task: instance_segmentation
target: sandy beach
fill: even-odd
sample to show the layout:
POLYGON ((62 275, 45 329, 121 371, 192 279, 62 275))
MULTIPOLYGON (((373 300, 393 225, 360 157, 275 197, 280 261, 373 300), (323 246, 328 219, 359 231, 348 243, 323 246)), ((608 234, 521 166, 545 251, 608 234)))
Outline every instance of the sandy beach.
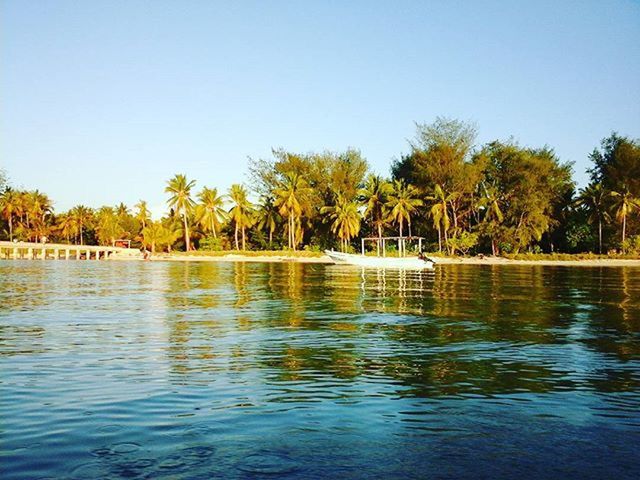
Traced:
MULTIPOLYGON (((434 257, 435 265, 526 265, 549 266, 596 267, 640 267, 640 259, 622 259, 610 258, 563 260, 526 260, 484 256, 486 257, 434 257)), ((255 262, 333 264, 332 260, 327 255, 317 256, 263 255, 244 255, 233 253, 225 255, 191 255, 162 253, 152 255, 149 261, 196 262, 255 262)), ((142 257, 126 257, 116 256, 115 260, 142 260, 142 257)))

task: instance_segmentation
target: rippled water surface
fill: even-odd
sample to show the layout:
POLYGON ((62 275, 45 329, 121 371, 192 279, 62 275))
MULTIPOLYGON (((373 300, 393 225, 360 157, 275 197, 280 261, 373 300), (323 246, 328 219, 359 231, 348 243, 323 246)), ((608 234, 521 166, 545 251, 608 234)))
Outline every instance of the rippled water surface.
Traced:
POLYGON ((0 476, 5 480, 17 478, 490 478, 640 478, 640 270, 631 268, 588 268, 443 266, 430 273, 383 272, 322 265, 235 263, 167 263, 0 261, 0 476))

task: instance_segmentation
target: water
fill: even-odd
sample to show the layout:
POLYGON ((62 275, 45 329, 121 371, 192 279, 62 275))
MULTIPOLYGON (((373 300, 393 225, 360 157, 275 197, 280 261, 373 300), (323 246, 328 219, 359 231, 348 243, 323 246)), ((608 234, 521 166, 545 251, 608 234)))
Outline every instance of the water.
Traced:
POLYGON ((586 268, 445 266, 423 273, 363 271, 346 267, 295 264, 74 262, 0 261, 0 476, 5 480, 21 478, 250 478, 520 478, 639 478, 640 465, 640 270, 629 268, 586 268))

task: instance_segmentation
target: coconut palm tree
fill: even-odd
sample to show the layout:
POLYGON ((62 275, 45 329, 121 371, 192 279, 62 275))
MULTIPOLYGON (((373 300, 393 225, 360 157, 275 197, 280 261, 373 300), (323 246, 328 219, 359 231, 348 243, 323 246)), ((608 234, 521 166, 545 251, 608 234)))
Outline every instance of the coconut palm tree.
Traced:
POLYGON ((120 209, 115 210, 111 207, 102 207, 96 214, 97 223, 96 228, 98 239, 101 244, 109 244, 114 246, 116 239, 122 235, 123 229, 119 221, 119 213, 120 209))
POLYGON ((93 210, 83 205, 76 205, 70 212, 71 215, 76 223, 78 227, 78 231, 80 239, 80 245, 83 245, 83 235, 84 229, 93 218, 93 210))
POLYGON ((484 220, 485 224, 488 228, 491 238, 492 255, 496 256, 498 253, 498 248, 496 244, 495 233, 495 228, 503 222, 504 216, 499 201, 498 193, 495 188, 488 188, 485 184, 484 187, 485 195, 481 198, 480 205, 485 211, 484 220))
POLYGON ((430 213, 433 219, 433 224, 438 232, 438 237, 439 251, 442 251, 442 237, 444 232, 445 245, 449 244, 448 243, 447 233, 450 227, 450 218, 448 212, 448 207, 449 197, 444 192, 440 185, 436 185, 434 189, 434 193, 426 199, 433 202, 430 211, 430 213))
POLYGON ((7 187, 1 196, 0 194, 0 215, 8 222, 9 232, 9 240, 13 242, 13 221, 18 212, 19 204, 19 193, 7 187))
POLYGON ((345 252, 349 242, 353 237, 357 236, 360 230, 361 221, 361 217, 358 211, 358 203, 354 201, 349 201, 339 195, 335 205, 322 207, 321 213, 328 214, 328 218, 332 220, 331 231, 337 235, 341 242, 341 250, 345 252))
POLYGON ((598 229, 598 252, 602 254, 602 232, 603 222, 608 220, 610 217, 606 209, 608 199, 612 195, 604 189, 601 183, 593 183, 581 190, 574 204, 580 208, 584 208, 589 216, 589 222, 597 221, 598 229))
POLYGON ((162 222, 155 222, 150 220, 142 231, 142 241, 145 246, 150 248, 152 253, 156 253, 156 249, 160 249, 164 247, 171 247, 180 236, 180 230, 174 230, 162 224, 162 222))
POLYGON ((188 221, 188 217, 194 209, 194 202, 191 197, 191 192, 196 182, 187 180, 186 176, 182 174, 178 174, 168 181, 165 190, 166 193, 170 194, 170 198, 167 202, 170 208, 173 208, 182 217, 184 229, 185 245, 186 251, 190 251, 190 241, 188 221))
POLYGON ((633 197, 630 191, 626 188, 621 192, 611 191, 610 196, 614 199, 612 207, 615 212, 616 219, 622 223, 622 243, 624 243, 626 236, 626 228, 627 218, 633 209, 640 209, 640 199, 633 197))
POLYGON ((227 213, 223 208, 224 202, 223 196, 218 195, 217 189, 204 187, 202 191, 198 195, 200 202, 196 207, 197 218, 199 223, 204 230, 212 233, 214 238, 217 238, 217 231, 226 217, 227 213))
POLYGON ((275 200, 274 204, 279 208, 279 213, 285 218, 287 218, 288 242, 288 246, 295 251, 298 243, 299 237, 296 233, 300 230, 300 219, 312 192, 312 190, 306 180, 298 173, 292 172, 288 172, 275 190, 275 200))
POLYGON ((368 177, 364 186, 359 192, 359 197, 362 203, 365 207, 364 216, 370 218, 371 223, 376 229, 378 234, 379 242, 381 242, 383 229, 388 219, 388 210, 387 205, 390 196, 393 192, 392 185, 381 177, 373 174, 368 177))
POLYGON ((269 233, 269 246, 272 247, 273 234, 281 218, 278 213, 278 209, 275 205, 274 197, 268 196, 263 198, 257 212, 257 216, 258 228, 262 230, 267 229, 269 233))
POLYGON ((387 202, 387 206, 390 210, 390 219, 399 224, 399 236, 403 237, 403 225, 406 220, 409 230, 409 236, 411 236, 411 214, 415 212, 419 206, 423 206, 423 200, 418 197, 418 191, 413 185, 405 183, 403 179, 393 181, 393 190, 390 194, 387 202))
POLYGON ((135 218, 139 221, 143 229, 145 228, 150 219, 151 215, 147 205, 146 201, 141 200, 135 205, 136 213, 135 218))
POLYGON ((78 232, 78 226, 75 219, 70 212, 57 216, 57 228, 61 235, 63 235, 67 243, 70 243, 70 238, 77 236, 78 232))
POLYGON ((233 221, 235 228, 235 246, 237 251, 239 248, 238 233, 241 232, 242 240, 242 250, 245 250, 245 229, 253 224, 253 206, 247 197, 247 190, 241 185, 235 184, 230 187, 229 197, 233 205, 229 212, 230 219, 233 221))

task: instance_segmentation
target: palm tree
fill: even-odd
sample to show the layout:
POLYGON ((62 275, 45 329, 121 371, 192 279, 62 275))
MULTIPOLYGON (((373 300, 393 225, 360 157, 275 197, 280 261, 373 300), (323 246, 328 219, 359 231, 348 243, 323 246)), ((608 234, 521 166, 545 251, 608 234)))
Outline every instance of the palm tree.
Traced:
POLYGON ((284 175, 284 179, 274 191, 276 197, 274 205, 279 207, 279 212, 283 217, 287 218, 288 242, 288 246, 295 251, 298 240, 296 233, 300 226, 300 219, 309 197, 312 191, 307 182, 300 174, 293 172, 289 172, 284 175))
POLYGON ((68 213, 57 216, 57 228, 64 237, 69 244, 71 236, 75 237, 78 233, 78 226, 75 219, 71 213, 68 213))
POLYGON ((358 204, 354 201, 348 201, 339 194, 335 206, 324 206, 321 210, 322 214, 329 213, 329 218, 333 220, 331 227, 332 232, 336 234, 341 242, 341 250, 345 252, 349 242, 353 237, 357 236, 360 230, 361 218, 358 208, 358 204))
POLYGON ((159 222, 149 221, 142 231, 142 240, 144 245, 150 248, 152 253, 155 253, 157 248, 170 247, 180 236, 180 231, 175 231, 159 222))
POLYGON ((362 202, 366 207, 364 215, 369 217, 373 226, 377 229, 379 242, 381 242, 383 228, 387 221, 388 215, 387 208, 387 204, 389 197, 393 192, 391 184, 378 175, 370 175, 367 180, 363 188, 359 192, 359 196, 362 202))
MULTIPOLYGON (((485 194, 481 201, 481 206, 486 209, 484 220, 487 224, 493 227, 502 223, 504 219, 503 213, 499 203, 499 199, 497 191, 493 188, 490 189, 484 186, 485 194)), ((498 253, 498 249, 495 238, 495 231, 490 231, 491 239, 492 255, 496 256, 498 253)))
POLYGON ((602 255, 602 230, 603 222, 610 217, 606 210, 607 199, 611 196, 603 187, 601 183, 592 183, 580 191, 575 203, 576 206, 586 209, 590 221, 597 220, 598 228, 598 251, 602 255))
POLYGON ((204 187, 202 191, 198 195, 200 203, 196 208, 198 221, 204 230, 212 233, 214 238, 217 238, 217 230, 226 216, 226 212, 223 207, 224 203, 224 199, 223 196, 218 195, 217 189, 204 187))
POLYGON ((623 192, 616 192, 614 191, 610 192, 610 196, 614 198, 613 208, 615 211, 616 219, 622 223, 622 243, 624 243, 626 236, 626 230, 627 216, 631 213, 632 209, 640 209, 640 199, 633 197, 630 191, 625 187, 623 192))
POLYGON ((80 238, 80 245, 83 245, 83 234, 84 228, 91 220, 93 216, 93 211, 89 208, 83 205, 76 205, 70 212, 70 213, 77 225, 80 238))
POLYGON ((9 232, 9 240, 13 242, 13 219, 18 210, 19 193, 7 187, 4 193, 0 197, 0 215, 8 222, 9 232))
POLYGON ((253 207, 247 196, 247 192, 245 188, 239 184, 235 184, 230 187, 229 197, 233 204, 232 208, 229 211, 229 215, 235 226, 235 244, 236 250, 239 250, 238 233, 241 232, 242 238, 242 250, 245 250, 245 229, 253 224, 253 207))
POLYGON ((264 198, 258 209, 257 214, 258 228, 263 229, 267 229, 269 232, 269 246, 272 248, 273 233, 275 230, 280 219, 273 197, 269 196, 264 198))
POLYGON ((190 251, 190 241, 188 223, 188 216, 192 211, 194 206, 194 202, 191 198, 191 190, 195 185, 196 181, 188 181, 185 175, 181 174, 177 174, 172 179, 168 181, 165 190, 166 193, 170 194, 170 198, 167 202, 170 208, 174 208, 182 217, 184 229, 185 245, 186 251, 190 251))
POLYGON ((442 235, 444 232, 445 245, 448 244, 447 232, 450 227, 450 218, 448 212, 448 207, 449 197, 445 195, 444 191, 440 185, 436 185, 433 194, 426 199, 433 202, 430 211, 430 213, 433 219, 433 224, 438 232, 438 237, 439 251, 442 251, 442 235))
POLYGON ((122 235, 123 229, 119 221, 119 217, 120 209, 117 211, 110 207, 103 207, 96 213, 97 224, 96 228, 98 239, 101 244, 108 244, 115 245, 115 240, 122 235))
POLYGON ((148 208, 146 201, 140 200, 138 204, 135 205, 136 211, 136 218, 142 226, 143 230, 146 226, 148 221, 150 220, 151 214, 148 208))
POLYGON ((390 219, 399 224, 399 235, 403 238, 403 229, 404 221, 407 220, 409 231, 409 236, 411 236, 411 214, 416 211, 417 207, 422 206, 424 202, 418 196, 418 191, 413 185, 405 183, 403 179, 393 181, 393 190, 390 194, 387 202, 387 206, 390 210, 390 219))

